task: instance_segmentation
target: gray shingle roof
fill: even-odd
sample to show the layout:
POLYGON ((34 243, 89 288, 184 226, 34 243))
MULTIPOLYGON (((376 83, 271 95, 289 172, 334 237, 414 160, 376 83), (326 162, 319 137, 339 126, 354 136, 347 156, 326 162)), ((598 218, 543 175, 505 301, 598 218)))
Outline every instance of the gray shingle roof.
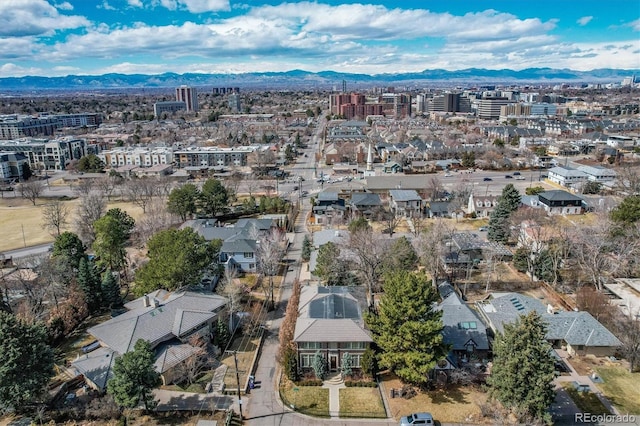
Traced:
POLYGON ((362 289, 358 287, 335 286, 331 287, 313 286, 304 286, 301 291, 297 320, 294 335, 294 342, 341 342, 362 341, 371 342, 372 340, 368 332, 364 329, 361 304, 363 299, 362 289))
POLYGON ((582 345, 591 347, 598 346, 610 347, 618 346, 622 343, 605 327, 587 312, 576 312, 572 311, 553 313, 548 313, 545 306, 539 301, 533 298, 516 293, 494 293, 490 300, 478 304, 484 316, 490 321, 490 325, 498 332, 503 332, 504 324, 514 322, 520 316, 536 310, 548 324, 547 340, 563 340, 571 345, 582 345))
POLYGON ((177 320, 179 322, 178 329, 185 332, 188 326, 193 325, 192 328, 202 323, 197 323, 196 319, 206 320, 215 316, 214 312, 226 304, 226 299, 220 296, 189 292, 169 293, 159 291, 147 296, 152 299, 157 297, 159 304, 155 308, 152 303, 149 307, 144 306, 143 297, 137 299, 124 305, 130 310, 123 314, 89 329, 88 332, 114 351, 123 354, 133 349, 137 340, 142 339, 149 341, 153 347, 176 336, 173 332, 177 320), (175 319, 178 315, 182 319, 175 319))
POLYGON ((368 206, 378 206, 383 205, 378 194, 371 193, 367 192, 356 192, 358 193, 353 193, 351 197, 350 204, 361 207, 368 206))
POLYGON ((108 380, 114 375, 112 370, 114 359, 119 355, 111 349, 107 347, 102 347, 81 356, 72 362, 73 367, 88 380, 93 383, 101 390, 106 389, 108 380))
POLYGON ((436 308, 443 312, 442 318, 443 326, 442 334, 445 343, 452 345, 452 350, 462 351, 466 349, 466 345, 472 342, 477 350, 489 350, 489 344, 486 332, 486 328, 484 324, 473 310, 463 302, 448 283, 444 283, 437 286, 443 300, 436 308))
POLYGON ((396 189, 394 190, 389 190, 390 197, 396 201, 411 201, 422 200, 421 196, 416 191, 411 189, 407 190, 396 189))
POLYGON ((551 191, 546 191, 538 194, 539 199, 543 199, 551 201, 572 201, 581 200, 581 198, 577 196, 566 191, 560 190, 549 190, 551 191))

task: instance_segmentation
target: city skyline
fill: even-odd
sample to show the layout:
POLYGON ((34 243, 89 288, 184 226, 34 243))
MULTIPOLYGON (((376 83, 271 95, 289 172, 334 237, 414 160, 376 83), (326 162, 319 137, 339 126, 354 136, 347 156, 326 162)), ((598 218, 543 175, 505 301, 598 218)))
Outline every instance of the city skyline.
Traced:
POLYGON ((481 0, 472 2, 373 1, 369 2, 272 2, 266 1, 242 3, 226 0, 113 0, 87 1, 16 0, 0 3, 0 77, 85 75, 122 74, 278 72, 299 69, 314 72, 328 70, 340 72, 376 74, 442 69, 451 70, 474 68, 521 70, 534 67, 565 68, 584 71, 600 68, 640 69, 640 9, 637 2, 624 0, 568 2, 510 2, 481 0))

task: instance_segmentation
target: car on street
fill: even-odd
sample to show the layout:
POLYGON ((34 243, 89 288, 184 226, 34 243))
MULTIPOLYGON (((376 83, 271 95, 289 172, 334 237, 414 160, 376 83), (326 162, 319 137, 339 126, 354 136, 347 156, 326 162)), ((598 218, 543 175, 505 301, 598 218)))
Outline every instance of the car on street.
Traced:
POLYGON ((488 231, 488 227, 484 226, 483 226, 478 229, 480 232, 484 232, 488 231))
POLYGON ((515 176, 518 176, 522 174, 518 171, 511 173, 515 176))
POLYGON ((505 178, 507 179, 511 179, 514 178, 510 175, 505 175, 505 178))
POLYGON ((482 180, 485 181, 492 181, 492 178, 486 177, 482 180))
POLYGON ((429 413, 415 413, 407 416, 403 416, 400 422, 400 426, 421 425, 434 425, 433 416, 429 413))
POLYGON ((514 178, 517 180, 525 180, 525 177, 520 175, 519 175, 514 178))
POLYGON ((452 174, 448 172, 443 176, 447 177, 451 177, 452 175, 452 174))

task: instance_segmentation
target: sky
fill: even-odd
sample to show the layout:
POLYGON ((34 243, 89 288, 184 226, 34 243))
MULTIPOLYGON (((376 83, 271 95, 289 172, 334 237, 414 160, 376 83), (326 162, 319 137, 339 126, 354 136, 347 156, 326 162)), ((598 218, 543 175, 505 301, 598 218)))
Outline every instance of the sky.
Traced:
POLYGON ((640 0, 455 0, 341 1, 127 0, 0 0, 0 77, 94 75, 109 73, 139 74, 184 73, 233 73, 299 70, 376 74, 420 71, 428 69, 455 70, 473 68, 520 70, 539 67, 562 68, 585 71, 601 68, 640 69, 640 0))

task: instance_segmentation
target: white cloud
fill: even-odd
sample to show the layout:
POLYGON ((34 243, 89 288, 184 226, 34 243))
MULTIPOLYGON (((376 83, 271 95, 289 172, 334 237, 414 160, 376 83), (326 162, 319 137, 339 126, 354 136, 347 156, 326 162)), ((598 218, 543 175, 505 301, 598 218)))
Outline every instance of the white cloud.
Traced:
POLYGON ((143 6, 143 4, 141 0, 127 0, 128 5, 134 7, 142 8, 143 6))
POLYGON ((103 3, 96 6, 98 9, 111 10, 111 11, 116 10, 116 8, 110 5, 107 0, 104 0, 103 3))
POLYGON ((640 31, 640 19, 638 19, 636 20, 631 22, 627 25, 630 27, 635 31, 640 31))
POLYGON ((88 26, 89 22, 86 18, 81 16, 63 15, 53 6, 44 0, 21 0, 19 1, 0 1, 0 37, 44 35, 52 34, 54 31, 59 30, 71 29, 88 26))
POLYGON ((593 16, 585 16, 580 18, 576 21, 580 26, 584 26, 588 24, 593 18, 593 16))
POLYGON ((58 4, 55 5, 56 8, 62 10, 72 10, 75 8, 70 3, 65 1, 65 2, 58 4))
POLYGON ((33 67, 23 67, 16 65, 13 63, 7 63, 0 66, 0 77, 18 77, 32 75, 42 75, 42 69, 33 67))
POLYGON ((221 11, 225 11, 230 10, 229 0, 178 0, 178 2, 186 7, 189 12, 194 13, 212 12, 221 11))

